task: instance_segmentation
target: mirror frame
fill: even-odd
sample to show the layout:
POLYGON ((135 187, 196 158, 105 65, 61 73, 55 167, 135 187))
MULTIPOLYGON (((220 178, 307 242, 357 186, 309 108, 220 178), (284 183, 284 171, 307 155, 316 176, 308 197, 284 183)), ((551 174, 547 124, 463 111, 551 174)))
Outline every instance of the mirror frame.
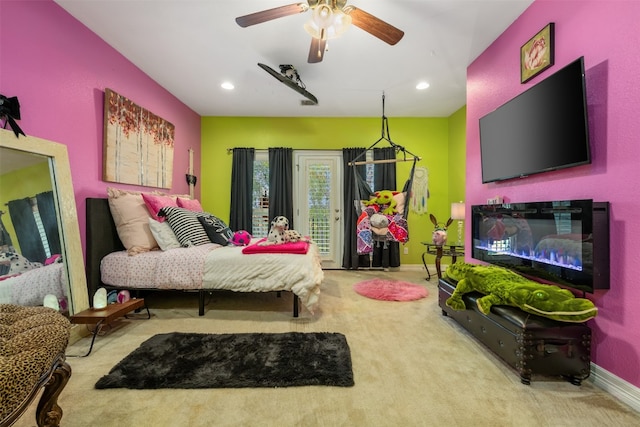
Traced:
POLYGON ((0 129, 0 147, 8 148, 29 153, 45 156, 52 160, 49 165, 52 178, 52 185, 57 202, 57 210, 62 251, 68 278, 70 298, 70 316, 89 308, 88 292, 87 288, 83 254, 80 236, 78 219, 67 148, 66 145, 30 136, 17 138, 11 130, 0 129))

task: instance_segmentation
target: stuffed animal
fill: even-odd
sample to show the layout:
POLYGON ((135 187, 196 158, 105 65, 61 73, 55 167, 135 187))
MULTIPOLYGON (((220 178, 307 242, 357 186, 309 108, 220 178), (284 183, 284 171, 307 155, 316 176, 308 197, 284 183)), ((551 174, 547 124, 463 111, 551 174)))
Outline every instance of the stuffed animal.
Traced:
POLYGON ((377 213, 370 216, 370 225, 372 233, 374 238, 378 236, 386 237, 388 232, 389 222, 389 218, 385 215, 377 213))
POLYGON ((310 240, 303 236, 296 230, 285 230, 284 237, 284 241, 285 243, 298 242, 300 241, 305 242, 310 242, 308 241, 310 240))
POLYGON ((12 275, 22 273, 37 268, 42 267, 43 263, 29 261, 27 258, 15 252, 0 252, 0 271, 2 275, 12 275))
POLYGON ((289 222, 287 218, 283 216, 276 216, 271 222, 271 227, 267 237, 266 241, 261 244, 265 245, 280 244, 284 243, 284 237, 285 231, 289 229, 289 222))
POLYGON ((444 245, 447 240, 447 229, 453 221, 450 217, 447 222, 443 224, 438 222, 436 218, 433 214, 430 214, 430 221, 434 224, 435 228, 432 234, 432 240, 435 245, 440 246, 444 245))
POLYGON ((457 285, 452 295, 446 301, 446 305, 455 310, 462 310, 467 309, 461 295, 477 290, 486 296, 477 299, 477 305, 480 311, 485 314, 489 313, 492 305, 508 305, 517 307, 526 312, 564 322, 584 322, 596 316, 597 310, 592 301, 585 298, 578 298, 570 291, 554 285, 542 284, 526 278, 508 269, 497 266, 476 265, 459 262, 448 267, 445 276, 457 281, 457 285))
POLYGON ((397 203, 393 196, 399 193, 388 190, 382 190, 374 193, 376 197, 370 200, 364 202, 364 206, 369 206, 374 204, 383 205, 389 205, 384 209, 383 209, 382 213, 388 215, 392 215, 397 212, 396 207, 397 203))

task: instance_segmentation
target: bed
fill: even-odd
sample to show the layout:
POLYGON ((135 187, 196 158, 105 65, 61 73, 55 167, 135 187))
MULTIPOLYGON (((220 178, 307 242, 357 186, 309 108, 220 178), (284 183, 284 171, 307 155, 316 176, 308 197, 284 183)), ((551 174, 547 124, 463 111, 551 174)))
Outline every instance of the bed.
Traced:
POLYGON ((55 262, 48 265, 44 265, 40 267, 31 269, 19 274, 11 274, 0 276, 0 304, 9 304, 25 306, 42 306, 46 295, 53 295, 59 300, 66 300, 67 296, 67 275, 62 262, 55 262))
POLYGON ((86 198, 87 252, 86 266, 88 290, 91 297, 100 286, 109 289, 142 291, 157 290, 176 290, 199 293, 199 315, 204 315, 205 297, 207 293, 215 291, 256 292, 273 292, 278 295, 283 291, 293 292, 293 317, 299 317, 299 301, 312 314, 318 303, 323 273, 317 245, 311 243, 306 254, 278 253, 267 253, 245 254, 242 247, 209 243, 186 248, 182 247, 173 249, 148 251, 131 256, 126 252, 120 239, 112 216, 107 198, 86 198))

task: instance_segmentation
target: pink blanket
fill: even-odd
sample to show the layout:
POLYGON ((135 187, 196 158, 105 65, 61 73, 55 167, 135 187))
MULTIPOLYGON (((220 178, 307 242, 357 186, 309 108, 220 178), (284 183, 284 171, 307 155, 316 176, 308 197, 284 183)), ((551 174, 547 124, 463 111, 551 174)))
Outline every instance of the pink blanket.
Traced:
POLYGON ((260 245, 260 243, 266 241, 266 237, 257 242, 242 249, 242 254, 253 254, 276 253, 307 254, 309 247, 309 242, 305 242, 301 241, 297 242, 291 242, 279 244, 265 245, 260 245))

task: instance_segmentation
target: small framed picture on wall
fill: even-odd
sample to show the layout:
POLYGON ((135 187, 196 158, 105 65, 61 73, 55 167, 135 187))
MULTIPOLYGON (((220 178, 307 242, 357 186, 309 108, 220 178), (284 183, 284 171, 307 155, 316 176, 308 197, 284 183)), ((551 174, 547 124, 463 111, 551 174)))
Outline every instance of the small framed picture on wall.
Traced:
POLYGON ((549 23, 536 34, 521 47, 520 52, 521 83, 525 83, 540 73, 554 64, 554 23, 549 23))

